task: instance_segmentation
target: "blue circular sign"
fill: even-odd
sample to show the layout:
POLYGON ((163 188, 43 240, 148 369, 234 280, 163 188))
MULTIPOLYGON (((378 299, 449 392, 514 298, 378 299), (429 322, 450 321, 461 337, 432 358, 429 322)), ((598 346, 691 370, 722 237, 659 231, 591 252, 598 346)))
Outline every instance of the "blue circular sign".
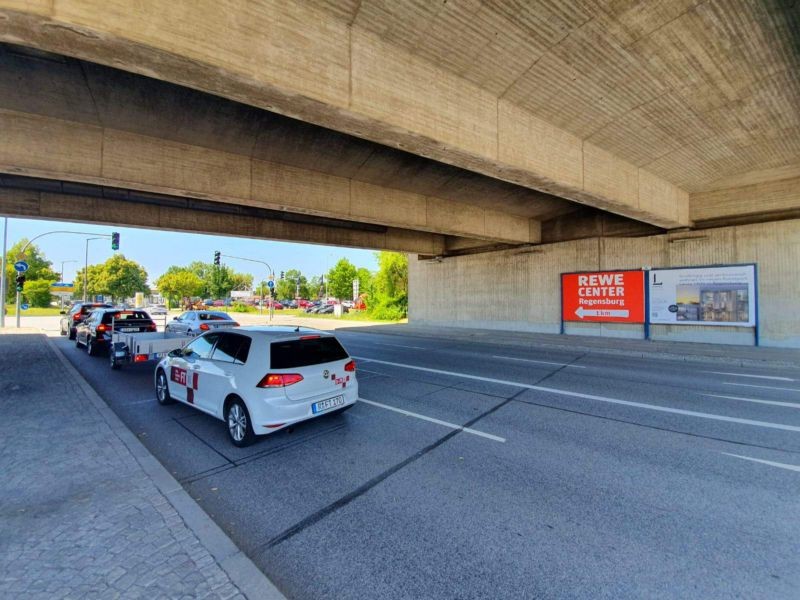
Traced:
POLYGON ((29 268, 29 266, 27 262, 23 261, 17 261, 14 265, 14 269, 18 272, 23 273, 21 272, 26 272, 29 268))
POLYGON ((22 310, 27 310, 29 308, 29 304, 26 303, 24 303, 20 305, 22 310))
POLYGON ((275 285, 274 283, 275 282, 271 280, 267 282, 268 287, 271 289, 273 289, 275 285))

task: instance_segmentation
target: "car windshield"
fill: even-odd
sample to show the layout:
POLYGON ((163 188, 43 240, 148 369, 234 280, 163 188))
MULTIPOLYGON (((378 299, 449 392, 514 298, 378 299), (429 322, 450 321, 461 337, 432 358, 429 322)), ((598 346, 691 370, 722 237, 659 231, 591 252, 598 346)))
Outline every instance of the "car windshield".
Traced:
POLYGON ((336 338, 331 336, 313 336, 311 337, 272 343, 271 347, 270 368, 277 369, 286 369, 326 363, 348 358, 347 353, 336 338))
POLYGON ((113 319, 117 321, 134 320, 150 320, 149 316, 145 313, 141 311, 118 311, 114 312, 109 312, 105 313, 105 320, 109 322, 113 319))

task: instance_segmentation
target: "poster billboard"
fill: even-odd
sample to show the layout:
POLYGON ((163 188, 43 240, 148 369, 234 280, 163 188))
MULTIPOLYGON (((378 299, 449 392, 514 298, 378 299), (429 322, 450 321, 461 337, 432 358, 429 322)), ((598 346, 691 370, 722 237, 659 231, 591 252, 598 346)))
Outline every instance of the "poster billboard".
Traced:
POLYGON ((562 274, 562 321, 621 323, 643 323, 645 315, 645 303, 644 298, 645 272, 638 271, 605 271, 562 274))
POLYGON ((755 264, 707 267, 694 267, 667 269, 652 269, 648 275, 649 297, 649 321, 654 324, 691 325, 709 325, 756 327, 756 281, 755 264))

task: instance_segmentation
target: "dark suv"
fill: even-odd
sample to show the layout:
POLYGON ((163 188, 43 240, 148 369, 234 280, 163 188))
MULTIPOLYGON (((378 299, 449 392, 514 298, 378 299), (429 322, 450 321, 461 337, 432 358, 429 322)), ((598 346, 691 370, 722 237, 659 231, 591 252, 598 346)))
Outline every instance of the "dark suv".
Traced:
POLYGON ((154 332, 158 330, 155 323, 146 312, 140 310, 112 308, 100 308, 92 311, 88 318, 77 327, 75 339, 76 347, 85 346, 89 355, 96 355, 101 348, 108 349, 112 331, 137 333, 142 332, 154 332))
POLYGON ((69 335, 69 339, 75 339, 76 331, 77 326, 84 321, 90 312, 98 308, 111 308, 112 304, 92 302, 77 302, 60 318, 60 335, 69 335))

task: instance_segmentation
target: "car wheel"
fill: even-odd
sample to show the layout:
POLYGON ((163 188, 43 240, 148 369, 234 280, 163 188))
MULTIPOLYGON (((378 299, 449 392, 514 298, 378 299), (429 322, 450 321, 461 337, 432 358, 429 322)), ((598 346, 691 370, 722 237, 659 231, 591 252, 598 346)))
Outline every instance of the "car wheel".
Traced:
POLYGON ((225 419, 230 439, 233 444, 238 447, 244 447, 249 445, 253 442, 255 437, 247 408, 242 400, 235 398, 229 405, 225 419))
POLYGON ((69 334, 68 339, 73 340, 77 339, 76 338, 76 330, 72 328, 69 329, 69 334))
POLYGON ((80 348, 82 345, 78 337, 77 338, 77 333, 76 333, 73 338, 75 341, 75 346, 76 348, 80 348))
POLYGON ((113 370, 119 370, 121 366, 122 365, 118 362, 114 352, 112 348, 109 352, 109 358, 110 368, 113 370))
POLYGON ((66 332, 63 326, 64 325, 60 325, 60 335, 62 336, 66 336, 67 334, 67 330, 66 332))
POLYGON ((169 393, 166 375, 163 369, 159 369, 156 376, 156 396, 158 403, 165 406, 174 402, 169 393))
POLYGON ((187 329, 186 335, 191 336, 193 336, 194 335, 191 329, 189 329, 188 331, 187 329))
POLYGON ((92 340, 92 336, 88 334, 86 342, 86 349, 87 353, 91 356, 95 356, 99 353, 96 344, 92 340))
POLYGON ((170 325, 166 325, 164 331, 166 333, 170 331, 169 326, 170 325))

